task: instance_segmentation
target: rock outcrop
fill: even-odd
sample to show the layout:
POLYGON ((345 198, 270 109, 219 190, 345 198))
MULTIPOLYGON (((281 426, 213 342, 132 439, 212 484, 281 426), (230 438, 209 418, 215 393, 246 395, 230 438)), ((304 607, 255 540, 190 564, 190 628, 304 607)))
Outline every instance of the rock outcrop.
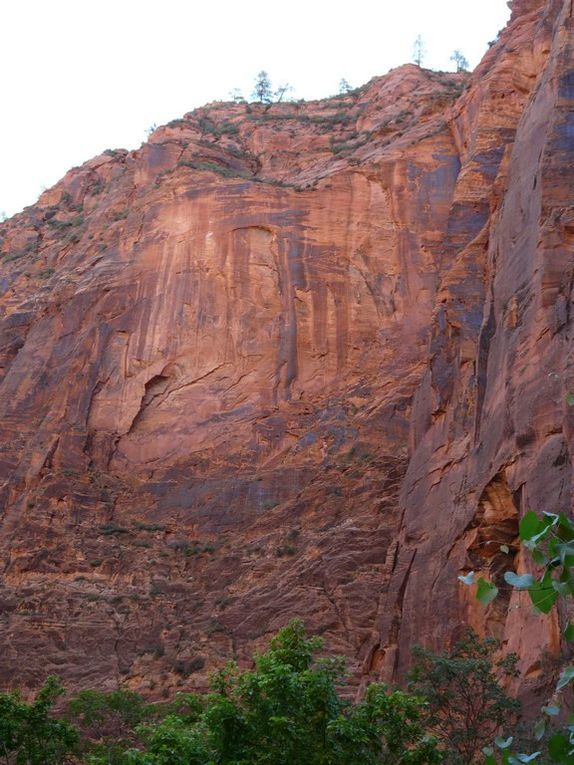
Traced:
POLYGON ((448 643, 467 621, 522 648, 526 671, 535 676, 527 641, 544 639, 555 654, 560 648, 553 621, 521 631, 528 614, 502 599, 484 615, 458 587, 457 575, 471 567, 496 574, 508 564, 499 544, 514 547, 518 518, 525 509, 570 509, 572 420, 565 393, 573 388, 569 351, 573 226, 571 2, 515 2, 511 21, 474 74, 435 73, 404 65, 351 94, 311 103, 209 105, 156 130, 138 152, 110 151, 71 171, 34 206, 0 226, 0 480, 2 571, 0 593, 1 684, 35 686, 49 672, 60 674, 72 687, 125 684, 151 694, 205 685, 208 671, 233 655, 243 660, 292 615, 303 616, 312 630, 325 634, 329 648, 347 655, 356 681, 401 674, 413 642, 448 643))

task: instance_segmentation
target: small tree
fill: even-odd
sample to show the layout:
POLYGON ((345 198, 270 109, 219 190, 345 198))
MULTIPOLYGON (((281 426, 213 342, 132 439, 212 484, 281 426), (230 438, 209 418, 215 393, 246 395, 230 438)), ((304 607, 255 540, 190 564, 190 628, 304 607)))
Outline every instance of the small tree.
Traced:
POLYGON ((143 730, 147 751, 131 752, 133 765, 205 765, 212 762, 221 765, 345 765, 432 765, 440 761, 434 738, 426 736, 421 722, 422 704, 419 699, 399 691, 389 693, 383 685, 373 684, 368 689, 364 701, 355 705, 341 697, 337 689, 343 679, 344 664, 340 658, 317 659, 316 654, 322 644, 317 637, 307 638, 301 621, 293 621, 278 633, 265 653, 256 658, 254 670, 243 672, 232 662, 214 676, 212 683, 213 693, 202 703, 191 703, 188 696, 185 701, 192 716, 186 720, 175 714, 143 730))
POLYGON ((57 678, 50 676, 38 693, 34 701, 29 704, 23 701, 18 693, 0 694, 0 757, 5 765, 56 765, 63 762, 67 755, 76 747, 78 739, 76 731, 68 723, 51 717, 51 710, 57 698, 63 694, 64 690, 57 678))
POLYGON ((236 103, 244 103, 245 99, 242 92, 240 88, 234 88, 230 91, 229 95, 232 101, 236 103))
POLYGON ((493 658, 498 645, 494 639, 480 640, 474 632, 469 631, 466 637, 457 643, 450 652, 435 654, 419 647, 413 650, 416 662, 410 678, 412 689, 428 701, 428 716, 426 720, 429 727, 438 737, 445 754, 445 761, 454 765, 467 765, 475 761, 482 747, 490 743, 502 725, 507 725, 518 715, 519 703, 508 696, 498 680, 495 672, 509 676, 516 676, 516 655, 511 654, 498 661, 493 658))
POLYGON ((261 70, 256 77, 252 97, 257 101, 264 103, 271 103, 272 101, 273 94, 271 82, 268 74, 265 70, 261 70))
POLYGON ((419 34, 414 42, 413 49, 413 61, 421 68, 423 61, 426 54, 426 48, 422 36, 419 34))
POLYGON ((340 82, 339 83, 339 92, 338 90, 339 95, 343 95, 347 94, 353 90, 351 89, 353 89, 349 83, 345 78, 341 78, 340 82))
POLYGON ((293 91, 293 87, 288 83, 282 83, 277 89, 274 93, 274 98, 275 102, 280 103, 283 99, 286 93, 293 91))
POLYGON ((457 72, 468 71, 469 65, 468 61, 461 51, 457 49, 453 53, 449 59, 455 63, 457 72))

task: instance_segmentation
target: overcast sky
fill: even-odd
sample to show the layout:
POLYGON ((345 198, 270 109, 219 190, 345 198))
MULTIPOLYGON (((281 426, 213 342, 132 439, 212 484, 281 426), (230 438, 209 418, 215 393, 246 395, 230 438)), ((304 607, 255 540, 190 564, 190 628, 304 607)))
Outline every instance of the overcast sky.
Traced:
POLYGON ((207 102, 226 98, 236 86, 249 95, 256 72, 266 68, 274 82, 287 81, 294 85, 294 97, 320 98, 337 92, 341 77, 355 87, 411 59, 414 39, 421 34, 428 51, 423 65, 436 69, 453 69, 449 58, 455 48, 461 49, 473 68, 510 14, 505 0, 313 0, 291 0, 286 4, 265 0, 158 0, 2 0, 0 7, 0 56, 2 119, 0 123, 0 211, 11 214, 34 202, 42 189, 55 183, 67 170, 108 148, 138 148, 152 123, 161 124, 207 102))

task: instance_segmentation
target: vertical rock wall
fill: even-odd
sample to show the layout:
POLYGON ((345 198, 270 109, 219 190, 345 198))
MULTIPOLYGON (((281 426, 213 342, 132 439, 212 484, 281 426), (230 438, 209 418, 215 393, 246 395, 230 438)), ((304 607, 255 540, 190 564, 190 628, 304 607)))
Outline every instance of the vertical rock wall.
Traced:
POLYGON ((512 566, 522 571, 526 563, 517 554, 517 523, 524 511, 572 511, 572 412, 566 396, 573 389, 571 312, 574 257, 572 229, 574 134, 572 11, 571 2, 515 3, 512 20, 500 42, 507 50, 488 70, 484 61, 475 74, 474 108, 464 103, 452 122, 463 147, 482 135, 487 143, 477 147, 480 156, 497 157, 487 179, 468 185, 482 200, 482 215, 475 239, 461 250, 441 280, 433 327, 429 368, 416 397, 409 466, 401 498, 404 511, 396 579, 399 594, 385 605, 400 611, 399 630, 386 629, 380 642, 387 647, 385 673, 400 673, 408 659, 408 646, 420 640, 435 648, 455 637, 466 623, 504 640, 506 647, 519 653, 525 678, 535 681, 540 672, 540 654, 555 660, 561 655, 557 617, 533 617, 526 593, 507 593, 486 610, 476 605, 456 576, 471 570, 488 575, 504 587, 502 572, 512 566), (482 108, 490 114, 486 131, 473 129, 468 113, 479 115, 482 108), (502 543, 511 547, 508 554, 499 550, 502 543), (411 561, 405 583, 405 562, 411 561))

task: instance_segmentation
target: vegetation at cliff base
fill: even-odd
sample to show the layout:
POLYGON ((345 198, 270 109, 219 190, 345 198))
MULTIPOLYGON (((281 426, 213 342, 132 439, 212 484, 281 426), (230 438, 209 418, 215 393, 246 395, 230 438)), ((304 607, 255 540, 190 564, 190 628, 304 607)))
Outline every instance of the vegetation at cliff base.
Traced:
POLYGON ((519 702, 508 695, 500 680, 518 675, 516 667, 518 656, 510 654, 501 659, 496 657, 500 645, 493 639, 480 640, 474 631, 470 631, 450 649, 437 654, 419 647, 414 648, 415 665, 410 677, 410 689, 427 700, 424 723, 437 737, 446 762, 455 765, 464 765, 471 763, 484 746, 490 744, 502 726, 508 726, 517 720, 520 708, 519 702))
POLYGON ((0 694, 0 761, 8 765, 40 765, 75 762, 96 765, 432 765, 443 762, 457 764, 474 762, 480 747, 506 715, 515 713, 517 703, 507 697, 494 675, 493 642, 481 641, 472 633, 449 652, 438 655, 419 649, 409 694, 378 683, 370 684, 360 702, 353 702, 345 692, 345 662, 339 657, 321 657, 322 639, 307 636, 302 622, 295 620, 278 632, 265 652, 255 657, 253 669, 242 670, 232 661, 212 676, 209 694, 179 693, 171 703, 151 704, 127 688, 106 693, 85 689, 69 701, 59 720, 53 714, 53 706, 64 690, 57 680, 50 677, 33 702, 27 704, 17 694, 0 694), (478 730, 468 731, 467 706, 473 700, 478 730))
POLYGON ((46 765, 63 762, 67 754, 74 750, 78 743, 78 733, 68 722, 51 717, 51 710, 57 700, 65 691, 56 678, 50 677, 31 703, 26 703, 17 692, 0 695, 0 761, 5 765, 46 765))

